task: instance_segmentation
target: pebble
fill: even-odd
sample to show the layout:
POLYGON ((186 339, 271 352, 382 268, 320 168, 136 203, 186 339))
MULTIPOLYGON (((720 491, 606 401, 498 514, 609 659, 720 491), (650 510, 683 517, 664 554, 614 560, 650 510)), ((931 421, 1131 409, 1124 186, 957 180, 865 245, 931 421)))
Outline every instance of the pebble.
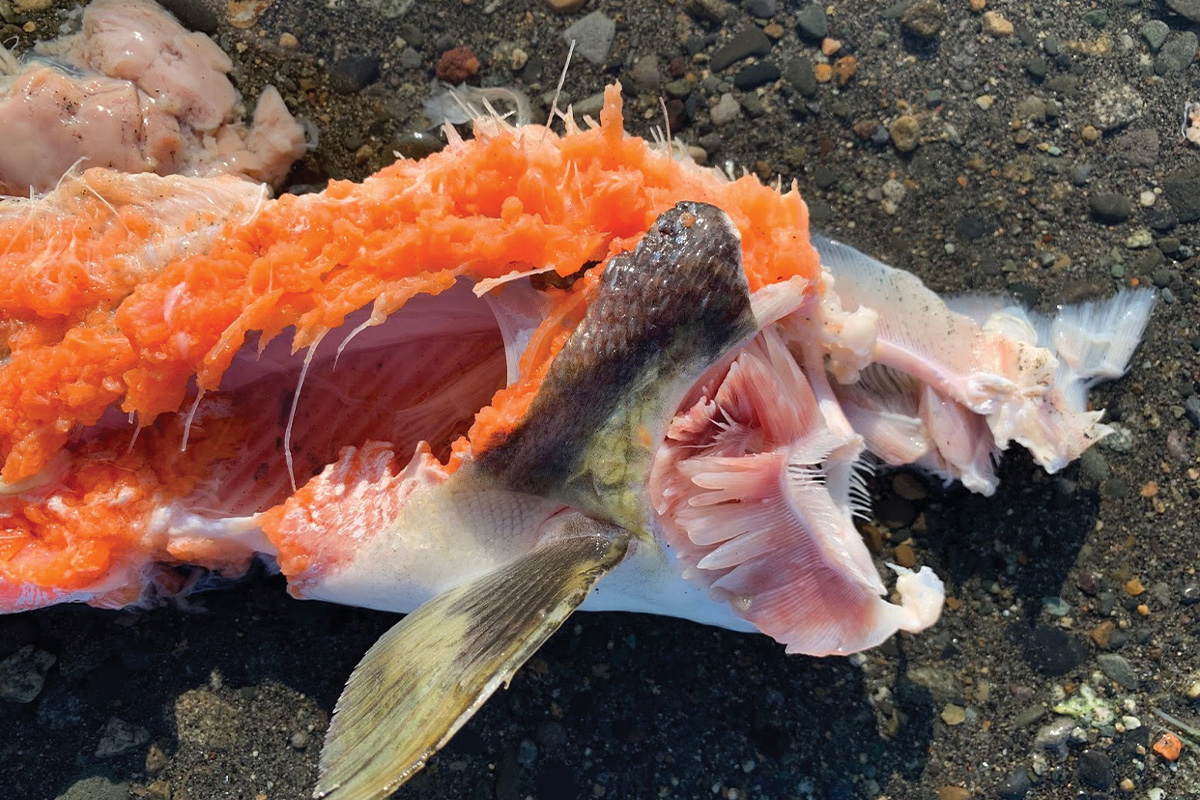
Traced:
POLYGON ((1082 657, 1082 646, 1069 634, 1056 627, 1050 627, 1046 625, 1038 625, 1033 631, 1025 645, 1024 654, 1026 661, 1043 676, 1057 676, 1069 672, 1078 665, 1082 657))
POLYGON ((910 152, 917 147, 920 133, 920 126, 916 117, 911 115, 901 115, 892 121, 888 126, 889 135, 896 149, 902 152, 910 152))
POLYGON ((994 37, 1005 37, 1014 34, 1014 24, 1000 13, 996 11, 988 11, 983 14, 982 18, 983 28, 985 32, 994 37))
POLYGON ((638 59, 632 68, 630 74, 634 84, 643 89, 651 91, 657 90, 661 85, 662 79, 657 56, 652 54, 638 59))
POLYGON ((1070 605, 1062 598, 1058 596, 1048 596, 1042 598, 1043 607, 1050 616, 1063 617, 1070 613, 1070 605))
POLYGON ((777 0, 744 0, 743 7, 750 15, 760 19, 768 19, 774 16, 777 12, 777 0))
POLYGON ((946 704, 941 712, 940 716, 944 723, 950 726, 957 726, 962 724, 966 719, 966 708, 955 704, 946 704))
POLYGON ((1023 800, 1032 787, 1032 780, 1027 770, 1023 767, 1019 767, 1008 775, 998 788, 998 796, 1003 800, 1023 800))
POLYGON ((1179 14, 1194 22, 1200 23, 1200 0, 1165 0, 1167 7, 1179 14))
POLYGON ((538 751, 537 745, 533 741, 526 739, 522 739, 518 747, 517 759, 518 763, 527 768, 531 768, 537 759, 538 751))
POLYGON ((741 69, 735 76, 733 80, 734 86, 743 91, 750 90, 766 84, 772 83, 780 78, 782 72, 776 65, 766 61, 761 61, 741 69))
POLYGON ((855 75, 857 71, 857 58, 851 55, 837 59, 833 64, 832 70, 835 83, 840 87, 844 87, 855 75))
MULTIPOLYGON (((337 91, 347 94, 362 90, 379 79, 381 70, 381 63, 379 59, 373 56, 358 55, 342 58, 335 62, 330 69, 330 83, 337 91)), ((439 77, 441 77, 441 62, 439 62, 439 77)), ((475 68, 478 69, 478 61, 475 68)))
POLYGON ((932 38, 940 31, 946 18, 946 11, 942 3, 937 0, 915 0, 906 9, 900 19, 903 30, 908 33, 921 38, 932 38))
POLYGON ((829 29, 828 21, 825 10, 822 4, 811 2, 801 8, 796 14, 797 32, 802 38, 814 43, 818 43, 828 35, 829 29))
POLYGON ((1110 757, 1102 751, 1094 749, 1088 749, 1080 754, 1077 766, 1077 773, 1081 782, 1094 789, 1105 791, 1111 788, 1115 779, 1114 768, 1110 757))
POLYGON ((1195 60, 1198 48, 1200 48, 1200 39, 1193 31, 1186 31, 1169 37, 1159 52, 1155 62, 1155 73, 1161 76, 1175 74, 1183 71, 1195 60))
POLYGON ((1083 21, 1090 26, 1101 29, 1107 26, 1109 19, 1109 15, 1107 9, 1093 9, 1083 14, 1083 21))
POLYGON ((1146 41, 1149 47, 1152 52, 1158 52, 1163 45, 1168 35, 1170 29, 1167 23, 1161 20, 1153 19, 1142 25, 1141 34, 1146 41))
POLYGON ((586 0, 546 0, 546 4, 551 11, 562 14, 569 14, 574 13, 579 10, 586 4, 586 0))
POLYGON ((939 787, 936 791, 937 800, 971 800, 972 794, 969 790, 963 787, 949 785, 945 785, 939 787))
POLYGON ((783 78, 802 95, 810 98, 816 95, 819 88, 817 78, 810 60, 803 58, 798 58, 786 63, 783 72, 783 78))
POLYGON ((1066 716, 1058 716, 1041 727, 1034 736, 1033 746, 1038 749, 1055 752, 1060 754, 1065 754, 1069 737, 1076 724, 1073 718, 1066 716))
POLYGON ((290 736, 289 743, 291 747, 297 750, 303 750, 307 748, 310 738, 309 734, 305 731, 296 731, 290 736))
POLYGON ((690 15, 698 20, 710 22, 721 22, 729 15, 730 5, 722 0, 688 0, 684 5, 684 10, 690 15))
POLYGON ((56 660, 56 655, 30 645, 25 645, 0 663, 0 699, 17 703, 30 703, 42 692, 45 682, 45 675, 56 660))
POLYGON ((1046 118, 1046 103, 1040 98, 1033 95, 1029 95, 1018 103, 1014 109, 1014 116, 1019 119, 1037 122, 1044 122, 1046 118))
POLYGON ((1093 104, 1093 113, 1101 129, 1107 131, 1123 127, 1141 116, 1145 103, 1141 92, 1126 83, 1100 92, 1093 104))
POLYGON ((736 34, 729 42, 715 52, 710 61, 709 66, 713 73, 719 72, 739 61, 752 56, 765 56, 771 52, 772 44, 770 40, 762 30, 752 25, 736 34))
POLYGON ((107 722, 102 730, 95 752, 96 758, 108 758, 120 756, 136 750, 149 741, 149 734, 147 730, 116 717, 111 717, 107 722))
POLYGON ((1143 190, 1139 195, 1139 205, 1145 208, 1149 208, 1155 205, 1157 201, 1157 195, 1152 190, 1143 190))
POLYGON ((1097 663, 1104 675, 1128 690, 1134 690, 1138 688, 1139 682, 1132 666, 1125 657, 1115 653, 1102 653, 1096 657, 1097 663))
POLYGON ((279 46, 288 50, 296 50, 299 46, 299 42, 296 36, 289 32, 283 32, 279 38, 279 46))
POLYGON ((908 680, 913 684, 927 690, 933 703, 939 705, 945 705, 963 700, 962 692, 957 679, 951 670, 935 667, 917 666, 908 668, 905 674, 908 680))
POLYGON ((131 796, 130 785, 126 782, 114 782, 104 775, 94 775, 75 782, 63 792, 57 796, 54 800, 127 800, 131 796))
POLYGON ((725 93, 721 97, 717 104, 711 110, 710 114, 713 125, 717 127, 722 127, 732 122, 741 115, 741 106, 731 93, 725 93))
POLYGON ((1125 246, 1129 249, 1145 249, 1150 247, 1153 243, 1153 237, 1151 233, 1148 229, 1139 229, 1128 236, 1125 241, 1125 246))
POLYGON ((1170 202, 1179 223, 1189 223, 1200 220, 1200 165, 1191 165, 1174 171, 1166 175, 1162 182, 1163 195, 1170 202))
POLYGON ((1114 193, 1096 193, 1089 198, 1089 204, 1092 214, 1098 221, 1108 224, 1117 224, 1126 221, 1132 213, 1132 204, 1128 198, 1123 195, 1114 193))
POLYGON ((562 39, 568 43, 575 41, 575 54, 595 64, 604 64, 615 36, 616 28, 615 22, 601 11, 597 10, 576 21, 563 32, 562 39))

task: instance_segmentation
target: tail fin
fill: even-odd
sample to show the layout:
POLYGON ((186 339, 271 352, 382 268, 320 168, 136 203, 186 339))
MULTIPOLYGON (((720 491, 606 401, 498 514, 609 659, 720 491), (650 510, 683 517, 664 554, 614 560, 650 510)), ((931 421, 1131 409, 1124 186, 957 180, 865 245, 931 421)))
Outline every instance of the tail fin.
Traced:
POLYGON ((1062 307, 1054 318, 1037 318, 1038 344, 1052 350, 1061 362, 1054 382, 1073 412, 1086 411, 1087 391, 1099 382, 1119 377, 1125 372, 1149 319, 1155 300, 1153 290, 1123 290, 1107 300, 1062 307))
POLYGON ((1062 307, 1054 317, 1029 312, 1027 318, 1036 332, 1036 345, 1051 352, 1058 362, 1047 392, 1043 396, 1023 398, 1019 403, 1008 403, 997 413, 989 416, 989 423, 998 441, 1015 440, 1027 448, 1048 472, 1055 472, 1077 457, 1092 444, 1111 433, 1111 428, 1100 422, 1103 412, 1088 410, 1088 391, 1099 382, 1118 377, 1124 373, 1140 340, 1154 304, 1154 293, 1150 290, 1124 290, 1107 300, 1062 307))

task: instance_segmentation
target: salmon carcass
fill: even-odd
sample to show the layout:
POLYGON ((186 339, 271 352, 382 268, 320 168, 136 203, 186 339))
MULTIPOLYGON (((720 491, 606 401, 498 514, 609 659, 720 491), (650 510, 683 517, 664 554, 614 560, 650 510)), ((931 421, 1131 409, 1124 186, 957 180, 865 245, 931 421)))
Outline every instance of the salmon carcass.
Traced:
POLYGON ((1047 316, 989 297, 943 301, 912 276, 809 232, 807 209, 795 189, 782 193, 749 176, 733 181, 624 132, 618 87, 609 87, 599 123, 578 128, 567 114, 564 133, 482 117, 474 137, 419 162, 402 160, 360 183, 334 182, 323 193, 268 200, 259 186, 233 178, 164 177, 88 169, 44 196, 0 206, 0 460, 0 611, 18 611, 70 600, 117 608, 185 591, 189 565, 236 576, 259 556, 275 560, 294 595, 410 613, 368 653, 343 694, 323 755, 318 797, 380 797, 410 777, 575 608, 656 612, 773 636, 792 653, 848 654, 936 622, 943 588, 933 570, 895 568, 894 599, 854 525, 870 511, 863 480, 869 463, 916 465, 977 492, 992 493, 999 454, 1014 441, 1055 472, 1109 431, 1087 404, 1088 388, 1124 372, 1152 308, 1152 293, 1134 290, 1047 316))

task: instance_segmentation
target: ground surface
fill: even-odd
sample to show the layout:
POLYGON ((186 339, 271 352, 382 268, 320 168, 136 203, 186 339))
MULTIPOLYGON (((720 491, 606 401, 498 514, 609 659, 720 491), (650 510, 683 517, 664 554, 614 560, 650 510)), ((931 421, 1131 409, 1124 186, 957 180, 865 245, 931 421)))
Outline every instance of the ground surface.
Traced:
MULTIPOLYGON (((1154 0, 986 0, 1014 29, 955 0, 921 1, 903 22, 904 2, 831 0, 825 22, 840 47, 829 60, 820 51, 820 11, 793 0, 654 2, 590 0, 582 10, 558 16, 542 1, 234 0, 207 7, 176 1, 189 24, 212 33, 237 61, 237 83, 251 98, 269 82, 321 130, 320 144, 292 175, 300 189, 332 177, 361 177, 416 141, 437 58, 451 46, 471 46, 483 65, 473 84, 522 86, 542 110, 567 54, 561 31, 596 10, 616 23, 615 38, 600 66, 578 58, 564 87, 577 109, 614 78, 626 83, 631 130, 648 135, 666 97, 678 137, 704 148, 709 159, 798 182, 820 229, 921 276, 938 291, 1012 292, 1042 310, 1131 284, 1157 284, 1163 296, 1129 376, 1095 393, 1123 432, 1059 476, 1046 477, 1018 453, 1004 462, 1002 491, 987 500, 912 477, 879 476, 873 484, 880 521, 867 532, 880 559, 930 564, 947 582, 951 602, 940 625, 920 637, 903 636, 854 660, 787 657, 772 641, 662 619, 580 614, 397 796, 403 798, 737 798, 1200 797, 1200 754, 1191 747, 1172 765, 1149 750, 1164 728, 1153 710, 1199 719, 1200 531, 1195 502, 1200 491, 1200 298, 1195 297, 1200 243, 1200 149, 1180 136, 1184 102, 1200 99, 1195 25, 1154 0), (765 28, 769 68, 750 57, 714 73, 709 61, 742 30, 765 28), (854 55, 857 74, 822 83, 823 62, 854 55), (1066 698, 1077 699, 1073 719, 1051 710, 1066 698)), ((105 800, 130 796, 198 800, 308 797, 329 712, 354 662, 393 620, 387 615, 290 600, 278 580, 263 579, 203 597, 204 613, 165 609, 134 615, 67 607, 0 619, 0 660, 28 645, 57 659, 32 702, 0 702, 0 783, 7 797, 105 800)), ((22 47, 57 28, 69 5, 2 0, 4 42, 22 47)), ((4 681, 38 672, 34 665, 9 660, 4 681)), ((1172 0, 1200 17, 1196 1, 1172 0)))

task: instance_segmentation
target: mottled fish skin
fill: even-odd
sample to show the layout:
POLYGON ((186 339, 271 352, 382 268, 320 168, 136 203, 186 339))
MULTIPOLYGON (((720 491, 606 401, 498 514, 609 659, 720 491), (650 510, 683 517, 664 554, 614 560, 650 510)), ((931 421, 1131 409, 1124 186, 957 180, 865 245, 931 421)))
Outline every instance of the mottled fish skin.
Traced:
POLYGON ((570 506, 637 531, 646 531, 644 492, 652 454, 682 394, 715 362, 757 330, 741 258, 740 236, 723 211, 706 203, 682 202, 661 215, 633 252, 612 257, 584 318, 555 359, 525 418, 509 435, 479 455, 478 467, 483 474, 515 491, 558 499, 570 506))

